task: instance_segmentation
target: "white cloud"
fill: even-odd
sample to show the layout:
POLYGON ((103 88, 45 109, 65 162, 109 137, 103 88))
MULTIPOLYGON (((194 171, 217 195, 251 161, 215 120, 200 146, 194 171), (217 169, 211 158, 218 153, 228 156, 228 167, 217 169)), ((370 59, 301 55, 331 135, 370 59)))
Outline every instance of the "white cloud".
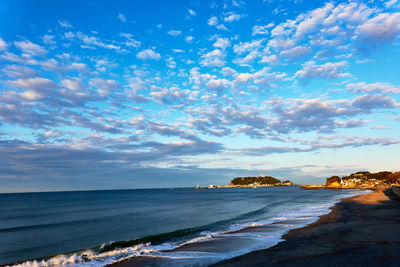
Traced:
POLYGON ((159 60, 161 57, 162 56, 158 53, 150 49, 146 49, 137 53, 136 57, 139 59, 145 60, 150 59, 159 60))
POLYGON ((202 56, 203 60, 199 63, 202 64, 203 66, 216 67, 221 67, 225 65, 226 63, 225 59, 226 53, 219 49, 214 49, 214 50, 203 55, 202 56))
POLYGON ((243 18, 245 16, 232 12, 228 12, 224 18, 224 21, 230 23, 234 21, 237 21, 243 18))
POLYGON ((21 96, 25 99, 33 101, 40 100, 44 98, 45 96, 41 93, 37 91, 32 90, 28 90, 22 93, 21 92, 21 96))
POLYGON ((367 112, 373 110, 373 109, 388 108, 386 109, 394 108, 398 108, 400 105, 396 103, 396 100, 388 96, 384 95, 371 95, 365 94, 367 95, 363 95, 356 98, 352 101, 351 105, 356 108, 367 112))
POLYGON ((118 14, 118 18, 121 22, 125 23, 127 20, 124 14, 120 13, 118 14))
POLYGON ((316 30, 319 25, 321 25, 324 20, 325 20, 329 13, 334 7, 335 6, 331 3, 327 3, 324 7, 316 9, 307 14, 303 20, 297 25, 295 37, 301 39, 307 34, 316 30))
POLYGON ((342 70, 347 64, 347 62, 345 61, 338 62, 334 63, 330 62, 320 65, 316 65, 314 61, 309 61, 304 64, 303 65, 303 69, 296 72, 295 76, 303 79, 310 78, 326 78, 330 79, 347 77, 352 76, 348 73, 343 73, 342 70))
POLYGON ((258 49, 261 48, 261 43, 262 45, 263 40, 252 40, 254 41, 246 42, 240 42, 239 44, 235 44, 233 48, 234 52, 239 55, 244 53, 253 51, 258 49))
POLYGON ((8 83, 14 87, 18 88, 31 89, 37 90, 38 89, 46 87, 47 88, 54 88, 58 86, 52 81, 48 79, 42 78, 36 77, 38 78, 21 79, 12 81, 8 81, 8 83))
POLYGON ((193 101, 195 100, 198 93, 198 91, 183 90, 178 88, 179 87, 163 88, 155 86, 151 86, 151 90, 152 92, 150 94, 153 98, 156 101, 163 104, 169 104, 184 103, 189 101, 193 101))
POLYGON ((233 61, 234 63, 239 65, 242 66, 249 66, 253 63, 255 59, 261 56, 261 53, 259 51, 255 50, 248 53, 245 57, 239 58, 235 58, 233 61))
POLYGON ((266 63, 272 66, 278 65, 280 60, 278 56, 276 55, 265 55, 265 57, 264 55, 260 61, 260 63, 266 63))
POLYGON ((182 34, 182 31, 178 30, 170 30, 166 33, 172 36, 178 36, 182 34))
POLYGON ((114 80, 109 79, 95 78, 91 78, 88 84, 98 89, 98 93, 103 96, 107 96, 113 91, 119 88, 120 86, 118 82, 114 80))
POLYGON ((0 51, 2 51, 6 50, 8 45, 7 44, 0 36, 0 51))
POLYGON ((76 36, 73 32, 69 31, 70 32, 65 32, 64 37, 67 39, 72 39, 76 37, 76 36))
POLYGON ((384 3, 385 7, 389 8, 395 6, 398 0, 389 0, 384 3))
POLYGON ((382 13, 371 19, 357 28, 356 33, 360 41, 374 45, 382 43, 394 41, 400 33, 400 12, 398 13, 382 13))
POLYGON ((264 35, 268 34, 268 29, 274 26, 273 22, 272 24, 271 22, 270 24, 262 26, 258 25, 253 26, 252 35, 252 36, 257 35, 264 35))
POLYGON ((52 81, 48 79, 36 77, 36 78, 21 79, 7 82, 9 84, 13 87, 20 89, 25 89, 27 90, 21 93, 20 92, 20 96, 25 99, 33 101, 38 100, 40 100, 46 97, 46 95, 50 95, 49 96, 53 94, 52 90, 53 90, 58 87, 58 85, 52 81))
POLYGON ((228 38, 224 38, 218 37, 214 44, 213 45, 214 47, 221 48, 223 50, 224 50, 228 47, 230 46, 230 42, 228 38))
POLYGON ((167 58, 166 59, 167 67, 172 68, 170 69, 176 68, 176 63, 173 58, 174 57, 169 57, 167 58))
POLYGON ((368 84, 364 82, 360 82, 358 83, 352 83, 347 85, 347 91, 357 93, 400 93, 400 88, 386 83, 374 83, 368 84))
POLYGON ((249 73, 241 73, 236 76, 235 81, 237 83, 248 83, 250 79, 254 78, 253 77, 253 75, 249 73))
POLYGON ((52 45, 56 44, 56 41, 54 40, 55 36, 54 35, 50 35, 46 34, 47 35, 42 36, 42 42, 45 44, 52 45))
POLYGON ((59 20, 58 22, 61 27, 66 28, 73 28, 69 21, 67 20, 59 20))
POLYGON ((220 93, 227 89, 227 88, 230 84, 230 82, 228 80, 224 79, 212 79, 208 81, 206 85, 208 89, 214 90, 220 93))
POLYGON ((196 12, 191 9, 189 9, 188 12, 191 16, 195 16, 196 14, 196 12))
POLYGON ((14 45, 22 51, 22 52, 27 53, 32 55, 43 56, 48 52, 45 49, 38 45, 33 43, 28 40, 24 40, 26 41, 14 41, 14 45))
POLYGON ((8 65, 7 67, 2 70, 7 76, 15 78, 21 78, 25 79, 26 78, 30 78, 36 76, 36 71, 33 69, 28 67, 16 65, 8 65))
POLYGON ((228 31, 228 30, 225 26, 224 24, 220 24, 216 26, 217 29, 222 30, 228 31))
MULTIPOLYGON (((109 44, 105 43, 102 41, 97 37, 93 36, 89 36, 81 32, 77 32, 76 35, 77 38, 81 40, 84 44, 90 46, 88 47, 95 46, 102 47, 102 48, 115 50, 117 51, 121 51, 121 47, 113 44, 109 44)), ((84 48, 89 48, 86 46, 81 46, 84 48)))
POLYGON ((294 60, 305 57, 306 56, 311 52, 311 48, 302 46, 298 46, 285 50, 283 50, 280 54, 281 56, 289 58, 293 60, 294 60))
POLYGON ((224 76, 233 76, 237 75, 237 71, 229 67, 224 67, 221 72, 224 76))
POLYGON ((187 36, 185 39, 186 42, 188 43, 192 43, 194 39, 194 37, 192 36, 187 36))
POLYGON ((120 37, 121 36, 127 39, 127 41, 125 43, 126 46, 131 47, 137 48, 141 46, 141 42, 138 41, 134 39, 132 34, 126 33, 120 33, 120 37))
POLYGON ((208 25, 211 26, 216 26, 218 23, 218 18, 215 16, 211 17, 208 21, 208 25))
POLYGON ((61 85, 71 90, 75 91, 79 91, 84 89, 84 86, 81 80, 82 79, 76 78, 72 78, 68 79, 65 79, 61 81, 61 85))

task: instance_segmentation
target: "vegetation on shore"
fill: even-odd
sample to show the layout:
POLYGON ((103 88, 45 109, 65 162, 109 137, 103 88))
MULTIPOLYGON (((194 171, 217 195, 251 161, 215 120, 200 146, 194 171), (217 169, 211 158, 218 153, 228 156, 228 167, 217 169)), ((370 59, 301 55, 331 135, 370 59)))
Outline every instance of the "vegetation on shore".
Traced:
POLYGON ((273 186, 287 186, 294 185, 293 183, 288 180, 283 181, 283 182, 273 177, 269 176, 260 176, 254 177, 237 177, 233 179, 230 183, 230 186, 264 186, 268 185, 273 186))
POLYGON ((259 184, 261 185, 266 184, 276 184, 281 182, 281 181, 273 177, 268 176, 264 176, 264 177, 259 176, 257 177, 240 177, 234 178, 231 182, 232 185, 242 185, 259 184))

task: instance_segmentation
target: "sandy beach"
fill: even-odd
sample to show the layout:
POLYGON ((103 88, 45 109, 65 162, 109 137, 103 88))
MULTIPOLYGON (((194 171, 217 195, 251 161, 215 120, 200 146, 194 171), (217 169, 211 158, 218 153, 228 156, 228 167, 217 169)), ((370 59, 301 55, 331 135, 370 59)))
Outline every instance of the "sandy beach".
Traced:
POLYGON ((399 266, 400 262, 400 203, 389 189, 385 191, 378 191, 345 199, 331 208, 332 212, 321 217, 318 221, 303 228, 293 230, 283 237, 287 240, 268 249, 254 252, 218 263, 214 266, 345 266, 399 266))

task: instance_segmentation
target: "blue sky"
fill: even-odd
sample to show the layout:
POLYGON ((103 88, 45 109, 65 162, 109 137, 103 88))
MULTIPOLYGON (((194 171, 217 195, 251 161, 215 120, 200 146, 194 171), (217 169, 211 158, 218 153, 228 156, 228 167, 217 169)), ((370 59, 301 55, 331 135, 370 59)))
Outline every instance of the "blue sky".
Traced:
POLYGON ((228 183, 235 176, 266 174, 300 183, 321 183, 327 176, 363 170, 374 171, 400 171, 398 152, 400 148, 400 78, 398 74, 400 58, 400 1, 383 1, 201 1, 5 1, 0 4, 0 178, 0 192, 126 188, 170 187, 228 183))

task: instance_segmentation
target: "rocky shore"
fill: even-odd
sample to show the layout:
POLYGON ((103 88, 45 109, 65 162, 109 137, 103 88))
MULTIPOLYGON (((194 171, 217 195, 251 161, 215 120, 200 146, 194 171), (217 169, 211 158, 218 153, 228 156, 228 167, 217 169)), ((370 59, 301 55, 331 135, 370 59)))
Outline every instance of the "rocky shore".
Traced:
POLYGON ((336 266, 399 266, 400 258, 400 203, 397 197, 389 189, 384 191, 378 191, 345 199, 333 207, 331 213, 320 217, 318 221, 306 227, 293 230, 283 237, 287 240, 268 249, 254 252, 218 263, 214 266, 336 266))

